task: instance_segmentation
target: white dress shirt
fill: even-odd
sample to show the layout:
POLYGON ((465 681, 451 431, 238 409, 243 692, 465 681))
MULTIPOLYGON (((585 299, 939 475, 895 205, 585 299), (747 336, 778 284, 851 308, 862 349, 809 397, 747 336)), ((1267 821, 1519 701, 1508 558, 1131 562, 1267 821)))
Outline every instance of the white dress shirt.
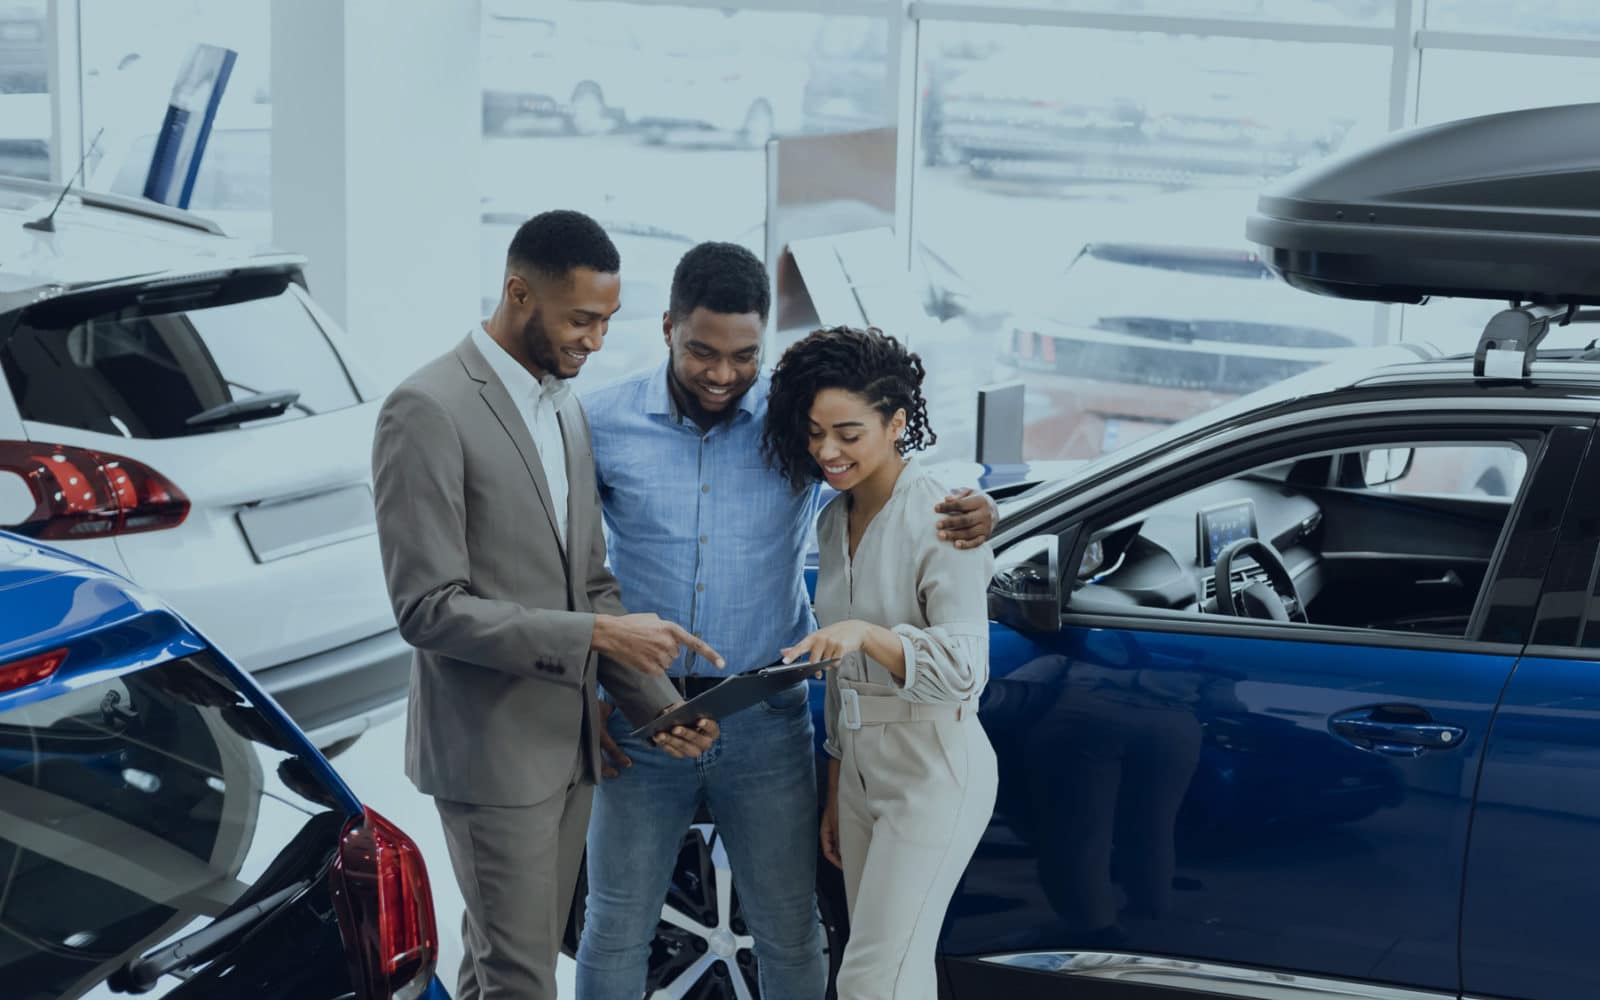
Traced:
POLYGON ((473 341, 509 394, 523 420, 536 447, 544 473, 561 541, 565 545, 568 523, 568 481, 563 440, 557 413, 571 393, 565 381, 549 374, 537 379, 478 325, 471 330, 473 341))

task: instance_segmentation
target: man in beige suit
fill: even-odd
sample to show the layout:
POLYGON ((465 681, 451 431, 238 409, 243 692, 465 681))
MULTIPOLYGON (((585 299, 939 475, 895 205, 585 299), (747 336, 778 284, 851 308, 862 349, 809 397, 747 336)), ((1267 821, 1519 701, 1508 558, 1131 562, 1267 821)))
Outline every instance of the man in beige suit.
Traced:
MULTIPOLYGON (((450 352, 423 367, 390 394, 378 418, 373 460, 379 536, 389 590, 401 633, 415 649, 407 724, 405 771, 419 790, 435 798, 465 905, 458 998, 555 998, 554 967, 580 864, 595 782, 601 771, 596 675, 631 720, 641 724, 681 700, 663 673, 685 645, 720 666, 720 657, 700 640, 653 614, 627 615, 608 569, 587 424, 565 383, 601 345, 609 318, 619 307, 619 256, 600 225, 578 212, 548 212, 525 222, 509 247, 502 297, 494 314, 450 352)), ((691 757, 709 748, 718 728, 708 720, 663 738, 668 752, 691 757)))

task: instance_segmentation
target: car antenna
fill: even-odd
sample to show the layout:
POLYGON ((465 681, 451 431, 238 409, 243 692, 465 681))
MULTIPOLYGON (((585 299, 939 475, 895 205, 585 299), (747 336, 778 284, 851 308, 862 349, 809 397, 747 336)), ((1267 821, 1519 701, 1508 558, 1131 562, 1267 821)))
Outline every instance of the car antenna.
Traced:
POLYGON ((44 217, 23 223, 23 228, 43 232, 55 232, 53 218, 64 199, 77 182, 104 131, 104 126, 96 134, 80 161, 80 165, 59 196, 49 213, 44 217))

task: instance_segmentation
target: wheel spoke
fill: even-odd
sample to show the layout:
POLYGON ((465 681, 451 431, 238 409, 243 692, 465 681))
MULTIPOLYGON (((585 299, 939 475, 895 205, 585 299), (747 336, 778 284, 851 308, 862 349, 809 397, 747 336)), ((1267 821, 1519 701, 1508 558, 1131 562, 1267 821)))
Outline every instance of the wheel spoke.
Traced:
POLYGON ((740 1000, 754 1000, 743 973, 737 965, 731 962, 726 963, 729 973, 735 996, 740 1000))
POLYGON ((738 936, 736 935, 734 939, 737 948, 741 950, 753 950, 755 942, 753 936, 738 936))
POLYGON ((731 929, 733 880, 730 863, 723 838, 717 834, 713 843, 711 857, 716 885, 717 928, 722 929, 731 929))
POLYGON ((667 902, 662 908, 661 921, 702 938, 708 938, 714 929, 700 923, 667 902))
POLYGON ((681 1000, 688 995, 690 989, 703 978, 717 959, 708 953, 703 955, 671 982, 657 989, 650 1000, 681 1000))

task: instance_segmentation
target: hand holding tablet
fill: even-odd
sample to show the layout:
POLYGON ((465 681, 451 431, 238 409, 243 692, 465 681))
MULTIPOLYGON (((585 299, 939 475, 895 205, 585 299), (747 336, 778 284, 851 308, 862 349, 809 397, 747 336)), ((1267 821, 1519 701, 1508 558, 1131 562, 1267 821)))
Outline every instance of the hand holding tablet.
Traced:
POLYGON ((658 733, 681 725, 692 729, 700 718, 710 718, 718 721, 770 697, 815 673, 835 666, 840 661, 834 659, 815 662, 797 663, 785 666, 780 663, 730 677, 709 690, 664 713, 632 732, 633 737, 649 740, 658 733))

